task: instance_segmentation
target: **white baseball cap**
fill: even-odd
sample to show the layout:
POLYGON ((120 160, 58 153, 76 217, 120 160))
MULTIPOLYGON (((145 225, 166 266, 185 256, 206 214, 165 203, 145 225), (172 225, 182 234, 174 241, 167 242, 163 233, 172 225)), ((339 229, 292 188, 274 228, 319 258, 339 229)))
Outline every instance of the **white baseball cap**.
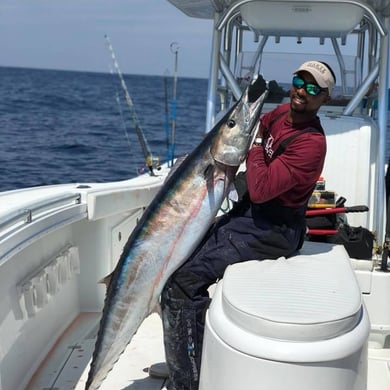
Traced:
POLYGON ((324 64, 318 61, 307 61, 300 66, 294 73, 295 74, 301 71, 307 71, 313 76, 317 83, 321 88, 327 88, 330 96, 334 87, 335 80, 329 68, 324 64))

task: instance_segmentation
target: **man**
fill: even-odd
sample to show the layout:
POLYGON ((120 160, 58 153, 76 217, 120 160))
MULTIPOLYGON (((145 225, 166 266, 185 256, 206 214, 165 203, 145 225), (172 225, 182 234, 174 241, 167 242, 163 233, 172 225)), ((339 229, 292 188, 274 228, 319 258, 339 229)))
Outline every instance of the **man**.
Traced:
POLYGON ((161 301, 165 349, 170 381, 167 390, 198 390, 205 316, 210 300, 207 290, 209 286, 222 278, 227 265, 252 259, 275 259, 281 256, 292 256, 302 245, 305 229, 305 212, 308 201, 323 167, 326 150, 326 140, 317 113, 320 107, 329 100, 335 83, 335 76, 327 64, 316 61, 309 61, 300 66, 295 72, 290 92, 290 103, 282 105, 262 116, 256 139, 247 156, 246 167, 247 192, 229 213, 220 218, 211 228, 199 246, 185 263, 169 279, 162 293, 161 301))

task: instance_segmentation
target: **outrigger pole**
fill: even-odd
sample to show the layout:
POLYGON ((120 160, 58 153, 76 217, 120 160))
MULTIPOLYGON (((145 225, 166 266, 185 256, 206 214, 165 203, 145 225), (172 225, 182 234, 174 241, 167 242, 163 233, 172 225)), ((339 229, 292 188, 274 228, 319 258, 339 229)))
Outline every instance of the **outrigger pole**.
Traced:
POLYGON ((154 175, 153 168, 153 156, 150 148, 148 144, 145 136, 142 130, 138 119, 135 110, 134 105, 131 98, 117 61, 113 48, 109 39, 107 35, 105 35, 105 39, 107 43, 107 46, 110 51, 113 62, 118 74, 121 84, 123 90, 125 95, 126 101, 130 110, 131 115, 135 128, 145 159, 145 163, 150 171, 151 175, 154 175))

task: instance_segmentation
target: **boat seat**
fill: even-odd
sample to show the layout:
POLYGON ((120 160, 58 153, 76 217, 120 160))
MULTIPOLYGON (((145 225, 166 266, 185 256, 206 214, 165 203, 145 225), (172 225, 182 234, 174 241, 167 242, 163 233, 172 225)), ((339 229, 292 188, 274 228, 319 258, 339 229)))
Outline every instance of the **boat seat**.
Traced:
POLYGON ((342 245, 306 243, 298 256, 273 260, 253 260, 228 266, 222 279, 217 286, 206 319, 200 386, 201 390, 211 388, 220 388, 231 390, 241 387, 250 390, 260 387, 271 389, 281 389, 288 382, 291 389, 309 390, 314 388, 321 390, 361 389, 366 382, 366 372, 361 362, 366 359, 368 338, 370 326, 360 290, 346 251, 342 245), (318 377, 327 378, 325 382, 318 383, 318 377))
POLYGON ((249 261, 232 265, 228 267, 222 280, 217 286, 209 312, 209 322, 216 332, 229 346, 256 357, 257 346, 252 341, 258 338, 303 343, 308 343, 327 340, 335 340, 359 328, 363 317, 364 307, 360 289, 346 251, 342 245, 312 243, 306 242, 299 255, 287 259, 282 257, 276 260, 249 261), (248 337, 241 337, 244 333, 248 337))
POLYGON ((223 305, 226 315, 240 327, 254 333, 260 333, 261 336, 293 341, 309 341, 329 339, 348 332, 355 327, 361 318, 362 300, 358 285, 353 275, 348 257, 343 246, 329 246, 330 252, 312 255, 303 254, 309 250, 307 249, 301 254, 288 259, 280 258, 276 260, 250 261, 228 267, 223 280, 223 305))

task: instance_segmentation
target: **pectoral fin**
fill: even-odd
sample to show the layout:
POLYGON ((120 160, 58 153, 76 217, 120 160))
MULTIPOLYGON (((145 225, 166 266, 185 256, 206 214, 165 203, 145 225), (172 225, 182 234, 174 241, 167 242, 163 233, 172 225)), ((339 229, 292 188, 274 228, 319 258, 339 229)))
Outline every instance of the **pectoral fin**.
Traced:
POLYGON ((98 281, 99 284, 105 284, 106 286, 106 288, 108 288, 112 278, 113 272, 111 273, 98 281))

